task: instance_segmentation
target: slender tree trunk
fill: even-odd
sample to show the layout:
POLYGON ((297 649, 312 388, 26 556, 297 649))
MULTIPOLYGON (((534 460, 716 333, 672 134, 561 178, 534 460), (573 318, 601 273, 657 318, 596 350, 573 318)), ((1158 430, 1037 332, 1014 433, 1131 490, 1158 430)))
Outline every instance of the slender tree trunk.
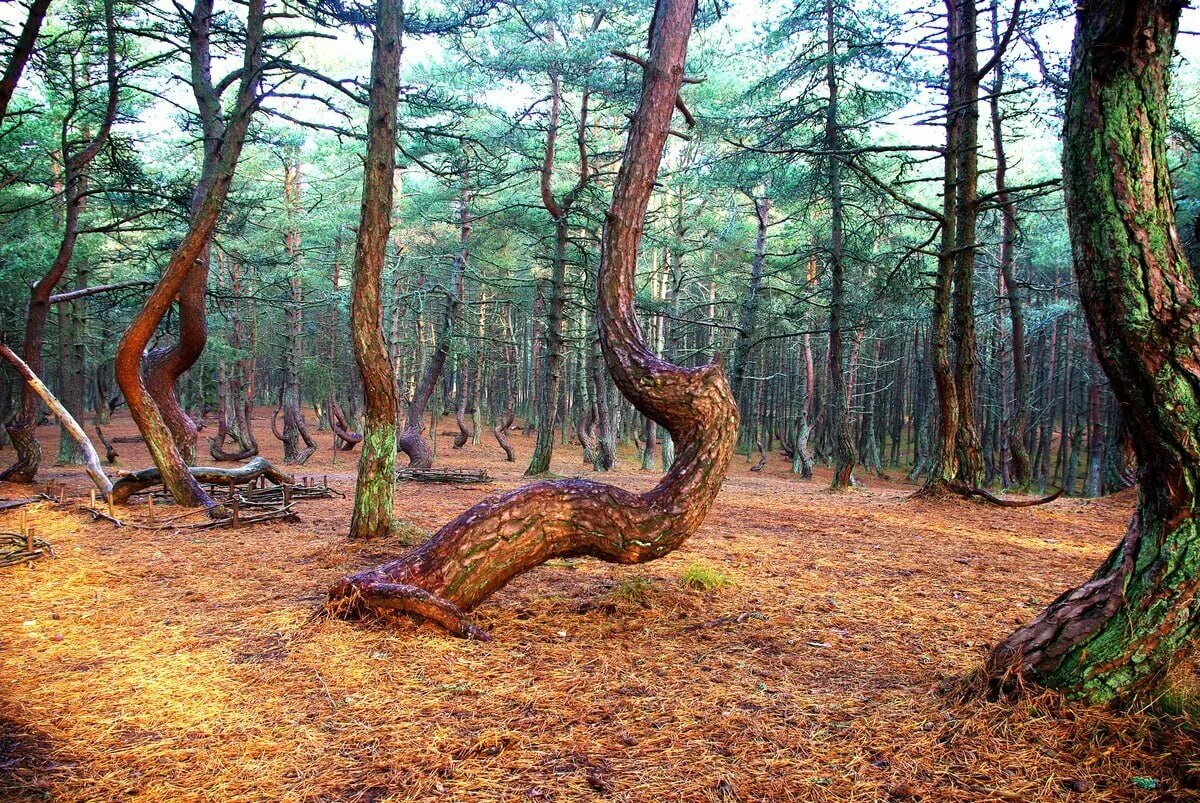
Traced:
POLYGON ((548 313, 545 331, 545 351, 541 367, 542 377, 538 399, 536 440, 530 463, 525 472, 526 477, 548 473, 553 450, 554 428, 556 423, 565 346, 563 329, 564 323, 566 284, 566 250, 568 242, 568 223, 564 212, 563 216, 554 218, 555 238, 550 283, 550 296, 547 308, 548 313))
POLYGON ((399 447, 408 456, 410 468, 430 468, 435 456, 434 448, 424 436, 424 414, 443 374, 459 319, 463 299, 465 275, 471 231, 470 202, 464 178, 464 183, 460 201, 459 251, 454 257, 442 320, 436 338, 435 347, 408 408, 405 428, 399 439, 399 447))
POLYGON ((302 318, 303 290, 302 277, 303 261, 300 225, 302 181, 299 145, 289 148, 284 160, 284 196, 285 218, 284 246, 291 262, 291 274, 289 278, 289 293, 286 309, 285 338, 280 406, 283 417, 283 428, 280 434, 284 449, 284 462, 288 464, 304 464, 316 450, 316 445, 306 427, 301 407, 300 368, 303 357, 303 322, 302 318))
POLYGON ((953 331, 958 430, 955 442, 957 453, 957 480, 969 487, 978 487, 984 484, 981 448, 975 413, 975 378, 977 343, 974 307, 974 269, 977 250, 978 190, 978 118, 979 86, 977 40, 977 8, 974 0, 946 0, 952 33, 949 48, 951 97, 950 112, 960 139, 953 153, 957 161, 955 172, 955 204, 953 222, 955 233, 953 256, 953 331))
MULTIPOLYGON (((1031 464, 1026 444, 1029 427, 1030 385, 1026 348, 1024 305, 1019 284, 1015 278, 1015 243, 1017 231, 1016 207, 1007 188, 1007 155, 1005 151, 1000 101, 1004 93, 1004 59, 997 59, 993 74, 994 80, 989 99, 995 161, 995 179, 997 199, 1001 215, 1001 229, 999 262, 1010 313, 1013 374, 1015 388, 1013 412, 1008 428, 1012 483, 1019 490, 1027 490, 1032 480, 1031 464)), ((993 3, 992 10, 993 41, 999 41, 998 4, 993 3)))
MULTIPOLYGON (((835 465, 831 485, 835 491, 852 487, 855 462, 853 437, 851 432, 849 387, 844 364, 843 330, 845 314, 845 282, 844 211, 840 163, 836 157, 830 156, 825 160, 831 212, 830 247, 829 251, 831 286, 829 329, 830 424, 833 428, 835 465)), ((824 138, 826 151, 837 151, 841 141, 838 117, 839 90, 835 9, 833 0, 825 0, 826 52, 826 83, 827 91, 824 138)))
POLYGON ((402 51, 403 0, 378 0, 372 60, 367 149, 365 161, 360 225, 358 231, 352 284, 351 323, 354 352, 364 389, 364 424, 350 536, 360 538, 385 536, 391 533, 399 408, 398 391, 382 327, 381 277, 384 267, 392 215, 400 60, 402 51))

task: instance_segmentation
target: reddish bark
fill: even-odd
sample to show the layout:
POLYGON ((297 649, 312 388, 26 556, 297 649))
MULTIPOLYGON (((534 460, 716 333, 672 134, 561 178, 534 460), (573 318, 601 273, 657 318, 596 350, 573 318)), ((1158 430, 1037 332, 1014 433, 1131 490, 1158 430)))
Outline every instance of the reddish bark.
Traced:
MULTIPOLYGON (((154 378, 163 376, 151 369, 143 379, 142 366, 145 349, 177 296, 182 305, 190 275, 199 260, 205 259, 212 233, 224 206, 251 119, 260 102, 257 90, 261 76, 264 0, 250 0, 246 32, 246 46, 237 96, 229 123, 219 143, 213 143, 216 165, 211 183, 204 189, 186 234, 173 254, 160 279, 122 337, 115 360, 115 373, 133 417, 162 476, 164 485, 179 505, 212 507, 213 501, 189 472, 176 435, 175 413, 181 413, 194 444, 195 422, 181 410, 159 405, 152 393, 154 378)), ((181 345, 189 339, 183 337, 184 319, 181 308, 181 345)), ((201 326, 203 315, 203 287, 200 291, 201 326)))
POLYGON ((464 636, 487 637, 463 615, 513 578, 557 556, 589 556, 624 564, 646 562, 671 552, 699 528, 720 490, 731 459, 738 426, 737 408, 719 362, 697 368, 683 369, 655 356, 644 341, 636 316, 634 279, 643 223, 681 83, 696 0, 659 0, 651 28, 651 54, 604 231, 597 301, 601 345, 609 368, 619 388, 638 410, 670 431, 678 447, 677 461, 656 487, 641 495, 608 485, 576 479, 533 483, 510 493, 484 500, 443 527, 428 541, 395 561, 339 580, 330 591, 330 609, 345 616, 374 611, 400 611, 422 617, 464 636))

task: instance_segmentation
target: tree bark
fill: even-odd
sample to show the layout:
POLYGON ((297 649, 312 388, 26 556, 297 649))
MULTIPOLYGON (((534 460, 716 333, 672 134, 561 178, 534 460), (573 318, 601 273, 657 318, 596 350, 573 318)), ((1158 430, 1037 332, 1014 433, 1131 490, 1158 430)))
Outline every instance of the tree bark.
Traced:
POLYGON ((587 555, 618 563, 641 563, 669 553, 696 531, 708 513, 727 472, 737 433, 737 408, 719 363, 692 369, 679 368, 654 356, 644 341, 636 320, 634 279, 643 223, 683 76, 686 48, 696 0, 659 0, 651 28, 651 55, 604 229, 597 302, 600 337, 606 361, 619 387, 641 412, 671 431, 679 448, 676 463, 655 488, 639 496, 612 486, 576 479, 538 482, 481 502, 439 530, 430 540, 393 562, 340 580, 330 591, 330 609, 345 615, 374 611, 401 611, 428 619, 458 634, 486 638, 464 615, 514 577, 558 556, 587 555))
POLYGON ((385 536, 391 533, 399 408, 398 390, 383 331, 381 281, 386 255, 392 216, 400 61, 402 52, 403 0, 378 0, 373 50, 368 125, 368 142, 365 160, 362 203, 352 282, 351 325, 355 357, 364 388, 364 426, 350 536, 359 538, 385 536))
POLYGON ((1166 146, 1169 75, 1181 5, 1177 0, 1090 0, 1079 6, 1066 111, 1064 154, 1064 178, 1075 271, 1093 343, 1124 417, 1145 474, 1135 515, 1122 542, 1088 582, 1063 594, 1031 622, 1002 642, 989 658, 988 675, 1001 687, 1021 676, 1087 700, 1104 702, 1137 691, 1157 681, 1195 634, 1200 575, 1196 494, 1200 484, 1200 311, 1196 283, 1177 233, 1166 146))
MULTIPOLYGON (((187 233, 173 254, 161 277, 122 337, 115 360, 115 373, 132 415, 144 437, 152 458, 161 473, 164 485, 179 505, 213 507, 212 500, 188 471, 184 455, 164 412, 150 392, 152 371, 142 374, 143 353, 174 300, 179 297, 183 306, 182 290, 198 260, 205 259, 211 236, 224 206, 251 119, 260 102, 257 90, 261 75, 263 28, 265 0, 250 0, 246 31, 246 46, 236 101, 225 135, 216 148, 216 166, 211 184, 207 186, 193 215, 187 233)), ((195 432, 195 422, 184 413, 189 428, 195 432)), ((203 290, 201 286, 200 307, 203 311, 203 290)), ((181 344, 184 321, 181 313, 181 344)))
MULTIPOLYGON (((49 269, 30 291, 22 349, 24 360, 35 376, 43 373, 43 343, 52 292, 69 268, 79 234, 80 220, 87 198, 87 169, 108 141, 118 106, 119 88, 117 28, 112 0, 106 0, 104 6, 107 56, 106 61, 107 99, 101 122, 96 135, 76 150, 69 139, 72 126, 62 125, 60 148, 63 161, 63 233, 54 260, 49 269)), ((34 480, 41 463, 41 449, 36 437, 36 428, 40 413, 40 398, 27 382, 22 386, 21 403, 16 414, 6 428, 16 455, 16 462, 0 474, 0 481, 29 483, 34 480)), ((0 95, 0 101, 7 105, 7 99, 0 95)), ((18 51, 13 58, 22 56, 18 51)))

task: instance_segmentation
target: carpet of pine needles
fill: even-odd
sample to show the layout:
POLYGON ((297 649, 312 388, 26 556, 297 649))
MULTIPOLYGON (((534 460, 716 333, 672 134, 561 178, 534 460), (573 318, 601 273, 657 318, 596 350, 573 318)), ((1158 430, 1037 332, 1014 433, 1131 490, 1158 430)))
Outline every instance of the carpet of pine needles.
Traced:
MULTIPOLYGON (((876 478, 849 495, 792 477, 776 454, 759 474, 741 457, 707 524, 683 549, 653 564, 622 568, 587 560, 554 561, 503 589, 474 614, 494 642, 456 640, 429 625, 354 623, 313 618, 332 580, 403 551, 402 541, 348 542, 349 498, 302 502, 299 523, 194 532, 152 532, 93 521, 69 502, 87 498, 88 486, 81 470, 48 465, 42 478, 65 485, 69 504, 38 503, 27 510, 28 521, 58 557, 0 570, 0 799, 207 801, 559 801, 1150 800, 1195 798, 1200 781, 1194 720, 1148 705, 1127 714, 1035 694, 1013 702, 962 701, 944 691, 979 665, 989 646, 1098 564, 1122 533, 1134 499, 1129 493, 1101 501, 1064 500, 1034 509, 998 509, 975 502, 911 500, 911 485, 876 478), (685 573, 726 580, 707 591, 683 584, 685 573)), ((532 440, 517 435, 518 463, 508 465, 488 432, 483 442, 455 452, 445 434, 437 442, 444 465, 485 469, 499 481, 487 488, 405 484, 396 491, 397 515, 428 532, 487 493, 519 485, 532 440)), ((334 455, 324 431, 319 452, 301 471, 352 492, 356 453, 334 455)), ((629 453, 609 480, 636 490, 654 484, 629 453)), ((558 449, 554 468, 561 474, 589 474, 572 444, 558 449)), ((121 468, 143 468, 149 460, 141 444, 120 444, 121 468)), ((261 410, 256 423, 268 459, 282 461, 261 410)), ((43 454, 53 463, 58 428, 43 426, 43 454)), ((30 496, 29 487, 0 484, 3 499, 30 496)), ((0 530, 17 530, 19 512, 0 513, 0 530)), ((132 434, 128 418, 116 419, 111 434, 132 434)))

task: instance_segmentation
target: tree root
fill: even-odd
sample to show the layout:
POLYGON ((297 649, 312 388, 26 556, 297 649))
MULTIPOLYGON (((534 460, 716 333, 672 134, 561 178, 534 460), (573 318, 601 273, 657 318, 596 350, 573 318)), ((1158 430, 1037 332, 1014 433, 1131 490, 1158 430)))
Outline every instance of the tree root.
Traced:
POLYGON ((357 618, 369 612, 395 612, 408 614, 435 623, 451 633, 465 638, 481 641, 491 641, 490 635, 470 621, 461 609, 453 603, 420 587, 408 584, 380 582, 359 586, 351 585, 345 578, 331 593, 331 597, 325 607, 326 613, 339 618, 357 618))
POLYGON ((947 487, 955 493, 965 498, 979 498, 994 506, 1010 508, 1031 507, 1045 504, 1055 501, 1064 494, 1065 489, 1061 488, 1046 497, 1030 500, 1010 500, 1000 498, 981 488, 975 488, 959 483, 946 483, 947 487))

